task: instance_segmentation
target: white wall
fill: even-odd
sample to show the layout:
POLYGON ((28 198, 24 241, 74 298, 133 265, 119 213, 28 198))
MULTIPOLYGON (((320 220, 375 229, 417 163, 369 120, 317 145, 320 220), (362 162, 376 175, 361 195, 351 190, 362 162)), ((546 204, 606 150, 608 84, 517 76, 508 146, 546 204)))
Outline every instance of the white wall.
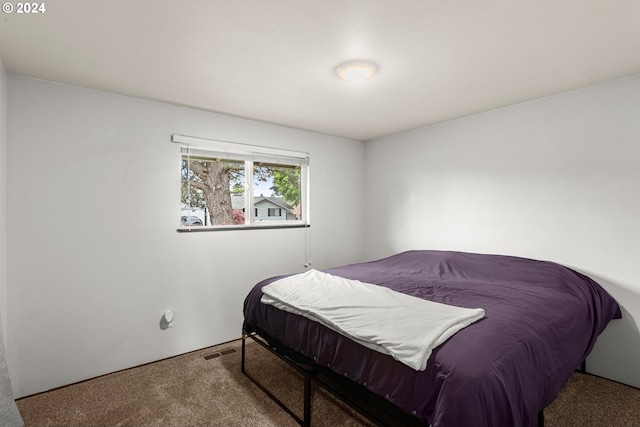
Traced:
POLYGON ((8 75, 7 200, 7 274, 9 310, 8 355, 14 389, 18 397, 240 337, 243 301, 250 288, 262 278, 304 270, 305 232, 310 231, 312 267, 323 268, 363 260, 364 226, 360 218, 364 203, 364 146, 361 142, 96 91, 8 75), (169 141, 173 133, 310 152, 312 226, 309 230, 301 229, 179 233, 179 146, 169 141), (175 311, 174 327, 163 331, 158 325, 166 308, 175 311), (349 206, 335 222, 334 206, 349 206))
POLYGON ((6 338, 7 308, 6 293, 7 295, 6 274, 6 139, 7 117, 7 75, 0 57, 0 322, 2 325, 2 336, 6 338))
POLYGON ((586 272, 602 283, 623 307, 624 319, 612 322, 586 364, 591 372, 640 387, 640 281, 640 75, 576 91, 492 111, 367 142, 365 147, 367 198, 366 256, 370 259, 409 249, 441 249, 508 254, 555 261, 586 272))

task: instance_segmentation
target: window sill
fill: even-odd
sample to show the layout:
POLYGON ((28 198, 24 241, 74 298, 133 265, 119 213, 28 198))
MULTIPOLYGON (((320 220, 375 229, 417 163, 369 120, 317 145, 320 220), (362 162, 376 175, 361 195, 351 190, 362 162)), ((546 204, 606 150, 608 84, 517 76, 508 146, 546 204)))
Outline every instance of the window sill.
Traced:
POLYGON ((177 233, 205 232, 232 231, 241 230, 255 230, 278 229, 301 228, 309 228, 311 224, 293 224, 289 225, 281 224, 276 225, 263 225, 241 226, 221 226, 215 227, 205 226, 183 227, 177 229, 177 233))

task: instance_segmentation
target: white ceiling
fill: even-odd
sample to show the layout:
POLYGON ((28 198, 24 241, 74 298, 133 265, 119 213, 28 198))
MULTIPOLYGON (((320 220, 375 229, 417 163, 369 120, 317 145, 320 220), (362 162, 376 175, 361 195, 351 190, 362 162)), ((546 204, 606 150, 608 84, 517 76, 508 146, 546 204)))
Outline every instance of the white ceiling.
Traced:
POLYGON ((40 14, 0 13, 0 57, 7 72, 233 115, 360 140, 364 140, 640 73, 640 0, 244 0, 42 0, 47 10, 40 14), (338 79, 333 69, 346 60, 371 60, 379 65, 379 73, 366 83, 348 83, 338 79))

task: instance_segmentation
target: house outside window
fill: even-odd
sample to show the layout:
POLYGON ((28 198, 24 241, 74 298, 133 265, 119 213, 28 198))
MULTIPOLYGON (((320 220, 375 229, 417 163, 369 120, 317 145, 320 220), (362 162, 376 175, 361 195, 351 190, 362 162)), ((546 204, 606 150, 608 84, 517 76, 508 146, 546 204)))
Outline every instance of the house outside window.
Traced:
POLYGON ((220 141, 206 140, 174 134, 173 141, 181 144, 181 189, 180 212, 181 221, 179 231, 199 229, 233 229, 263 227, 292 227, 309 225, 308 192, 308 154, 220 141), (184 221, 184 217, 201 219, 201 225, 196 221, 184 221))

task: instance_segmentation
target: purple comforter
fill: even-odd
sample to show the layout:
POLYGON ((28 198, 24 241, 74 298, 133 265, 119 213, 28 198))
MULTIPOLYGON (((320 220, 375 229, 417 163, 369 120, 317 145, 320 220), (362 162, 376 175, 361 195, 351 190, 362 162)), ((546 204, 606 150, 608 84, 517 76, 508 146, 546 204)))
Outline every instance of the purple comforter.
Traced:
POLYGON ((434 427, 482 426, 493 427, 535 426, 539 412, 556 398, 563 385, 590 352, 597 338, 611 319, 621 317, 620 310, 614 299, 590 278, 555 263, 506 256, 436 251, 409 251, 376 261, 324 270, 331 274, 383 286, 421 298, 462 307, 484 308, 485 318, 463 329, 433 351, 425 371, 415 371, 390 357, 368 349, 314 322, 261 303, 261 287, 278 278, 271 278, 258 283, 246 298, 244 310, 246 328, 257 327, 282 343, 362 385, 434 427))

